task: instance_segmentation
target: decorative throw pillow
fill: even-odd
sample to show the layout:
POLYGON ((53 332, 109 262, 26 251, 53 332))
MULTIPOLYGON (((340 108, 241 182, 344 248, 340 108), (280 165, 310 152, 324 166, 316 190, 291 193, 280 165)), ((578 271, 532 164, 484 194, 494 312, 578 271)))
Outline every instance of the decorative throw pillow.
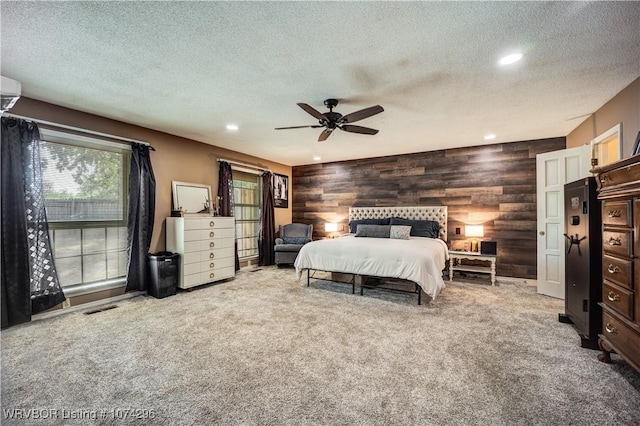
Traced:
POLYGON ((378 225, 358 224, 356 232, 355 237, 360 237, 383 238, 389 238, 391 225, 378 225))
POLYGON ((285 244, 296 244, 300 245, 304 244, 308 241, 307 237, 284 237, 283 239, 285 244))
POLYGON ((386 219, 364 219, 354 220, 350 222, 349 221, 350 233, 356 233, 357 231, 357 226, 361 224, 374 225, 389 225, 389 218, 384 218, 386 219))
POLYGON ((390 238, 393 239, 403 239, 407 240, 410 239, 410 234, 412 227, 410 226, 394 225, 390 225, 390 238))
POLYGON ((411 230, 410 235, 413 236, 435 238, 439 238, 440 226, 439 222, 427 220, 410 220, 399 218, 391 218, 390 225, 400 225, 411 226, 411 230))

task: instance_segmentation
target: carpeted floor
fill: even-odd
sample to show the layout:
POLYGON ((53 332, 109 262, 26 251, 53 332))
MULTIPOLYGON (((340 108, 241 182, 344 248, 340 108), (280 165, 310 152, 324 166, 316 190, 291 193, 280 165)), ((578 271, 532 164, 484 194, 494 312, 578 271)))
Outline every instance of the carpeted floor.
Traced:
POLYGON ((599 363, 596 351, 580 348, 578 336, 571 326, 556 321, 564 302, 535 294, 535 287, 505 283, 493 288, 484 282, 451 282, 436 300, 418 307, 415 295, 367 291, 364 297, 351 294, 351 287, 318 281, 308 288, 296 280, 294 270, 269 267, 254 271, 243 269, 234 280, 161 299, 139 297, 118 303, 117 308, 90 315, 75 312, 2 331, 2 424, 278 425, 640 425, 640 375, 615 356, 613 365, 599 363), (61 418, 33 419, 28 409, 39 410, 36 415, 61 418), (12 415, 30 415, 31 419, 8 419, 12 415))

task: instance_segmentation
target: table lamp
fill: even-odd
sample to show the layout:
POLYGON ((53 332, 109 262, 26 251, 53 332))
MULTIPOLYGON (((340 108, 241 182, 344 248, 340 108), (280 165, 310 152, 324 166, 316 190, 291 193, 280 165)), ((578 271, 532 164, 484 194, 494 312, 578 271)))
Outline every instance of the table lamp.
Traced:
POLYGON ((339 231, 338 230, 338 223, 325 223, 325 232, 329 233, 329 238, 334 238, 333 234, 331 233, 339 231))
POLYGON ((470 249, 471 252, 479 252, 479 247, 478 242, 476 238, 480 238, 484 237, 483 225, 465 225, 465 235, 467 238, 471 238, 471 242, 470 249))

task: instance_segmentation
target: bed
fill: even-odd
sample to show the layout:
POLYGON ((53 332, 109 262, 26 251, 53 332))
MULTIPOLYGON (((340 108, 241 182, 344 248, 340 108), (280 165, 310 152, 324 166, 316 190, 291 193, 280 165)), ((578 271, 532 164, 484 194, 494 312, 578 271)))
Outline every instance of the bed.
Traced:
MULTIPOLYGON (((374 221, 389 218, 400 218, 413 221, 433 221, 439 223, 439 229, 433 237, 411 236, 406 239, 361 237, 351 232, 341 237, 310 242, 302 247, 294 264, 299 279, 306 270, 308 287, 313 271, 323 271, 339 274, 347 274, 351 276, 352 293, 355 293, 355 287, 358 282, 361 295, 364 288, 368 288, 366 277, 401 279, 415 283, 415 290, 410 292, 418 294, 418 303, 421 304, 421 290, 434 300, 445 286, 442 276, 442 272, 448 259, 448 251, 446 243, 447 217, 447 206, 416 206, 414 207, 352 207, 349 211, 349 223, 374 221)), ((386 287, 375 286, 382 289, 386 287)))

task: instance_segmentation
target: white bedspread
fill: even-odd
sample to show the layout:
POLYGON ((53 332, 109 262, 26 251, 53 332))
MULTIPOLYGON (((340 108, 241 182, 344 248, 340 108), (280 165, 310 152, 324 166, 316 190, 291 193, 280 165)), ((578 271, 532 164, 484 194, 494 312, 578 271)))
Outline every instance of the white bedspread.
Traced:
POLYGON ((315 241, 305 244, 299 252, 294 265, 299 279, 303 270, 307 269, 382 277, 405 279, 417 283, 423 291, 434 299, 445 286, 442 275, 448 255, 448 250, 445 242, 440 239, 417 237, 412 237, 408 240, 397 239, 356 237, 348 235, 339 238, 315 241))

